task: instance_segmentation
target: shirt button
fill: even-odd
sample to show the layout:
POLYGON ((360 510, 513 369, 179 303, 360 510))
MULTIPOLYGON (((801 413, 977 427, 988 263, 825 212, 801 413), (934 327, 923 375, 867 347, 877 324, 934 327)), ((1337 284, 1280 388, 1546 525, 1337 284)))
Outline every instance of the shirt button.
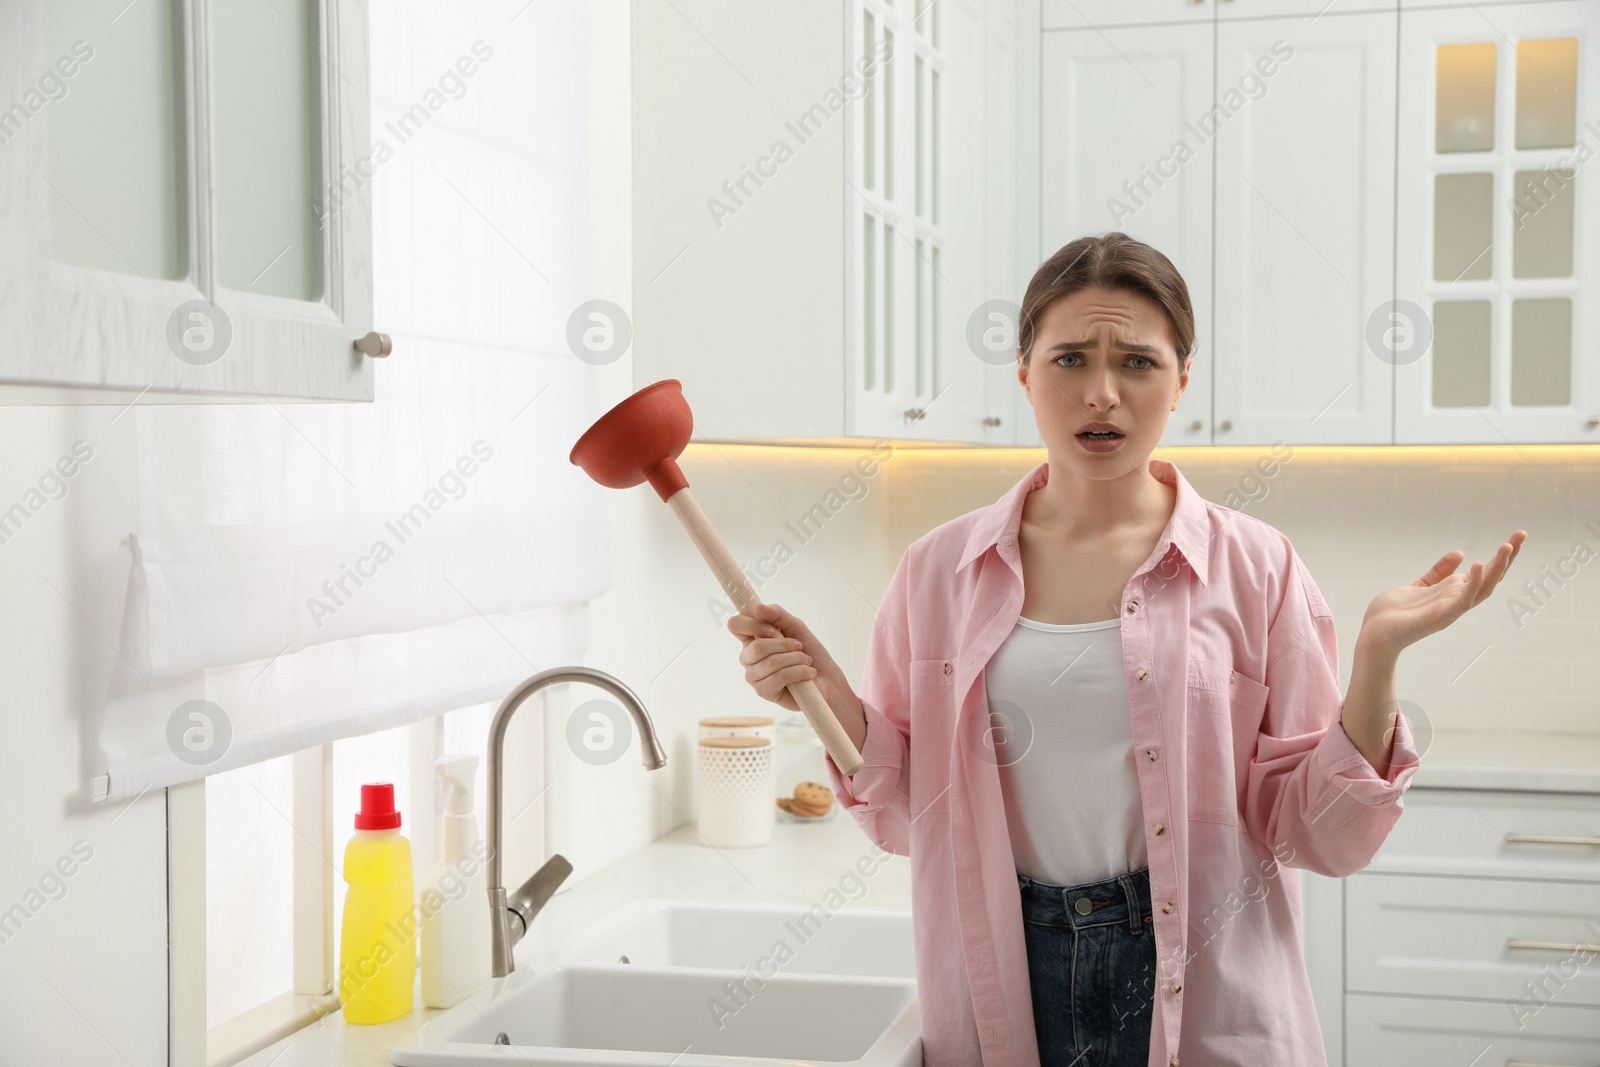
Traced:
POLYGON ((1163 911, 1166 913, 1170 913, 1174 910, 1174 906, 1170 901, 1163 906, 1163 911))
POLYGON ((1171 984, 1171 990, 1174 994, 1181 990, 1181 982, 1175 981, 1171 984))
POLYGON ((1230 674, 1229 678, 1230 682, 1234 681, 1236 676, 1236 672, 1230 670, 1230 674))
POLYGON ((1130 614, 1136 611, 1138 607, 1138 600, 1131 600, 1127 609, 1130 614))
POLYGON ((943 673, 947 675, 951 674, 953 669, 951 662, 945 662, 943 665, 943 673))
POLYGON ((1159 823, 1155 827, 1155 831, 1158 836, 1164 832, 1164 825, 1159 823))
POLYGON ((1148 672, 1144 669, 1140 669, 1137 673, 1136 676, 1137 679, 1142 681, 1146 677, 1148 672))
POLYGON ((1147 750, 1147 756, 1149 760, 1153 761, 1157 759, 1157 754, 1155 750, 1147 750))
POLYGON ((1173 1056, 1169 1062, 1169 1067, 1178 1067, 1179 1061, 1177 1056, 1173 1056))

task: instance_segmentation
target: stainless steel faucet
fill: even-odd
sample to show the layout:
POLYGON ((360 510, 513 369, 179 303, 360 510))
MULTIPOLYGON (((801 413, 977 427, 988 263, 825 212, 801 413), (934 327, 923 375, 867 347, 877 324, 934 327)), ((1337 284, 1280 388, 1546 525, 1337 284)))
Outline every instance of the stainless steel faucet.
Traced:
POLYGON ((502 783, 504 738, 509 721, 520 705, 537 691, 561 682, 587 682, 613 693, 632 716, 640 733, 644 769, 655 770, 665 765, 666 757, 656 735, 652 720, 638 697, 624 683, 599 670, 578 666, 571 666, 542 671, 523 682, 504 699, 492 721, 488 745, 488 831, 490 848, 486 876, 491 913, 492 977, 506 977, 514 968, 512 948, 526 933, 530 922, 574 868, 561 854, 555 854, 509 898, 501 880, 503 787, 502 783))

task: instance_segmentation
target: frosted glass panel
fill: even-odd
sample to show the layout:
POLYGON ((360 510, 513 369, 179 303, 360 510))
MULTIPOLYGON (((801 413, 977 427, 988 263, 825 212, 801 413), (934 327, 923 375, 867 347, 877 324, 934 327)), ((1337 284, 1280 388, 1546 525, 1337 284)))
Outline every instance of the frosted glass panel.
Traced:
POLYGON ((1571 277, 1573 268, 1573 212, 1575 171, 1552 169, 1516 172, 1513 217, 1513 276, 1520 278, 1571 277))
POLYGON ((1485 301, 1435 302, 1433 314, 1433 407, 1487 406, 1490 401, 1490 301, 1485 301))
POLYGON ((863 303, 862 312, 863 334, 863 388, 870 390, 874 388, 874 367, 876 356, 876 306, 875 302, 876 284, 876 257, 875 220, 871 214, 863 214, 863 280, 862 287, 863 303))
MULTIPOLYGON (((866 188, 873 188, 875 180, 875 160, 877 149, 875 133, 876 85, 878 67, 874 66, 866 74, 866 86, 862 103, 863 121, 863 181, 866 188)), ((875 43, 874 18, 869 12, 863 12, 863 25, 864 52, 869 58, 875 43)))
POLYGON ((895 151, 893 134, 897 117, 895 113, 893 57, 894 34, 885 29, 886 57, 883 62, 882 101, 882 137, 884 157, 884 197, 890 199, 895 196, 894 181, 894 159, 895 151))
POLYGON ((1438 48, 1437 77, 1436 152, 1451 152, 1492 150, 1494 142, 1495 45, 1491 43, 1444 45, 1438 48))
POLYGON ((1514 300, 1512 314, 1511 403, 1518 406, 1567 405, 1571 403, 1571 301, 1566 298, 1514 300))
POLYGON ((1434 279, 1440 281, 1477 280, 1489 278, 1492 264, 1493 175, 1488 173, 1436 174, 1434 225, 1434 279))
POLYGON ((1578 42, 1573 38, 1520 41, 1517 46, 1516 116, 1516 147, 1520 149, 1573 146, 1575 137, 1578 42))
POLYGON ((317 26, 313 0, 231 0, 211 5, 211 26, 215 55, 213 60, 218 278, 224 288, 313 301, 321 295, 321 219, 337 225, 338 197, 326 206, 320 185, 317 26))
POLYGON ((45 124, 49 158, 51 255, 56 261, 150 278, 176 279, 186 274, 186 209, 180 133, 176 34, 181 24, 173 3, 150 0, 130 5, 124 0, 57 0, 41 5, 49 73, 15 103, 36 114, 31 120, 45 124))
POLYGON ((883 237, 883 277, 884 291, 882 305, 882 318, 884 326, 883 363, 883 388, 887 393, 895 388, 894 376, 895 362, 895 335, 894 331, 896 316, 895 285, 895 248, 896 230, 885 221, 883 237))

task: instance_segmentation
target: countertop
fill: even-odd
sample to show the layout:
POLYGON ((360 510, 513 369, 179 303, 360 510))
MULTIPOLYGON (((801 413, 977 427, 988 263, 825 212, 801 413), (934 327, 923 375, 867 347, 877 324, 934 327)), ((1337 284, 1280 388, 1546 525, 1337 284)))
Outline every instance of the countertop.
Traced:
MULTIPOLYGON (((717 849, 700 844, 694 825, 686 825, 557 892, 537 916, 530 934, 518 948, 518 966, 543 966, 560 957, 574 937, 619 908, 642 897, 656 897, 811 905, 833 889, 851 901, 845 907, 911 910, 910 865, 905 857, 881 856, 858 891, 852 881, 858 859, 873 861, 877 850, 842 808, 830 820, 815 824, 776 823, 771 844, 755 848, 717 849)), ((1421 764, 1410 787, 1576 792, 1600 794, 1600 734, 1435 731, 1423 740, 1421 764)), ((419 1002, 408 1016, 377 1026, 347 1025, 337 1011, 241 1062, 248 1067, 387 1067, 394 1045, 445 1009, 424 1009, 419 1002)))
POLYGON ((1433 732, 1431 739, 1419 738, 1420 764, 1412 781, 1411 788, 1446 788, 1600 793, 1600 734, 1566 733, 1473 732, 1441 729, 1433 732))
MULTIPOLYGON (((816 905, 832 890, 847 899, 844 908, 909 911, 912 903, 909 859, 880 853, 847 813, 838 808, 832 818, 811 825, 777 821, 768 846, 719 849, 700 844, 696 828, 689 823, 576 882, 570 878, 535 917, 531 930, 516 951, 518 967, 538 967, 560 957, 576 936, 629 902, 646 897, 816 905), (864 878, 858 870, 873 871, 864 878)), ((248 1067, 385 1067, 391 1063, 391 1050, 402 1039, 447 1009, 422 1008, 419 998, 411 1013, 388 1023, 368 1026, 346 1024, 338 1011, 240 1062, 248 1067)))

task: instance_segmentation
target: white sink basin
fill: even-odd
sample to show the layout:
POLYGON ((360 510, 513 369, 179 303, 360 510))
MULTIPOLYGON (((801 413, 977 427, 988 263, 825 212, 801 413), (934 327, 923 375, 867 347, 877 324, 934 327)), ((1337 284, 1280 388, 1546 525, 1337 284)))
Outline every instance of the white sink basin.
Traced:
POLYGON ((650 898, 635 902, 584 933, 553 964, 535 970, 519 958, 517 970, 429 1022, 394 1049, 391 1062, 402 1067, 588 1065, 592 1067, 797 1067, 832 1064, 872 1067, 921 1067, 921 1024, 915 988, 910 913, 849 909, 830 914, 820 907, 809 916, 799 908, 650 898))
POLYGON ((601 925, 567 959, 611 964, 623 956, 635 966, 722 968, 767 973, 783 953, 790 957, 778 965, 781 973, 879 976, 915 980, 915 967, 911 913, 850 908, 831 914, 819 906, 812 912, 799 908, 652 898, 635 902, 601 925))

